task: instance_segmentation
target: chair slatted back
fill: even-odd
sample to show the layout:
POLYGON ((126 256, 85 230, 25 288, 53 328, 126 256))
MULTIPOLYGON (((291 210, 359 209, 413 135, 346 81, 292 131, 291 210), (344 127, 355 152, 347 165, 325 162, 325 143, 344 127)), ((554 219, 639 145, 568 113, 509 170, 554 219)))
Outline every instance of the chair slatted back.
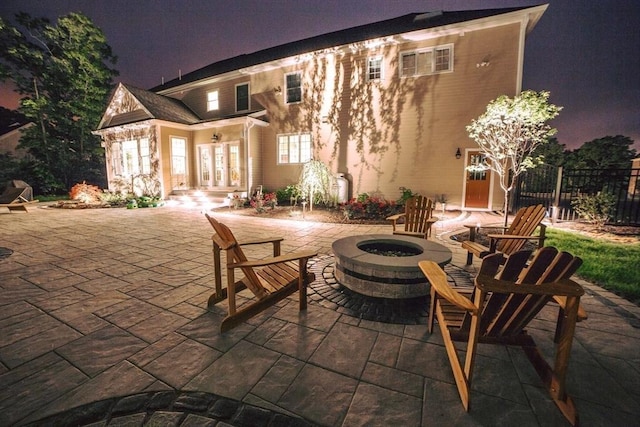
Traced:
POLYGON ((21 199, 23 193, 27 192, 28 188, 23 188, 7 187, 0 196, 0 204, 8 204, 21 202, 26 199, 21 199))
MULTIPOLYGON (((231 264, 235 262, 243 262, 248 260, 230 229, 225 225, 219 222, 214 218, 207 215, 206 216, 216 233, 213 237, 214 242, 227 252, 227 264, 231 264)), ((241 270, 245 277, 243 281, 246 285, 254 294, 258 298, 262 298, 269 293, 265 290, 261 281, 254 269, 247 267, 242 267, 241 270)))
MULTIPOLYGON (((487 296, 482 313, 479 335, 500 337, 519 334, 538 313, 551 298, 551 296, 539 295, 528 295, 495 293, 487 296)), ((559 252, 555 247, 543 247, 537 251, 533 260, 529 264, 527 261, 531 253, 530 251, 520 251, 508 257, 506 262, 498 278, 502 280, 513 281, 515 287, 519 284, 527 284, 532 285, 559 281, 570 278, 582 264, 582 260, 566 252, 559 252)), ((486 262, 492 265, 500 262, 501 254, 493 254, 483 258, 483 264, 486 262)))
MULTIPOLYGON (((543 205, 534 205, 519 209, 514 219, 506 231, 507 235, 532 236, 536 229, 545 217, 546 213, 545 209, 543 205)), ((508 255, 512 254, 520 250, 527 241, 520 239, 501 239, 496 247, 497 251, 502 252, 508 255)))
POLYGON ((426 233, 428 229, 427 221, 432 217, 432 200, 426 197, 420 196, 416 196, 408 199, 405 203, 405 232, 426 233))

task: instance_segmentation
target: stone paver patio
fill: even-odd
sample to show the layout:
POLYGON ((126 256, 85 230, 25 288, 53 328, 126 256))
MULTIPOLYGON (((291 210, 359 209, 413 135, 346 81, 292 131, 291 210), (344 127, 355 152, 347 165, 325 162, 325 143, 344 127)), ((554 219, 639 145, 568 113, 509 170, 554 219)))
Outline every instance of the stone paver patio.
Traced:
MULTIPOLYGON (((318 425, 330 426, 383 425, 429 426, 434 425, 567 425, 520 349, 481 345, 474 378, 471 412, 462 409, 439 331, 429 335, 424 324, 390 324, 351 316, 315 294, 306 313, 298 313, 295 295, 222 336, 218 328, 226 308, 223 303, 212 312, 205 307, 213 288, 211 227, 197 208, 63 210, 40 207, 28 213, 0 213, 0 246, 14 252, 0 262, 0 425, 24 425, 78 407, 82 408, 51 424, 89 423, 100 420, 115 425, 153 423, 164 425, 318 425)), ((582 302, 590 318, 578 325, 570 365, 568 388, 576 402, 583 425, 640 425, 640 308, 592 284, 581 282, 587 292, 582 302)), ((305 248, 328 255, 335 240, 352 235, 390 233, 390 226, 342 225, 241 217, 223 214, 218 217, 230 227, 239 239, 284 236, 283 253, 305 248)), ((433 237, 453 251, 452 265, 463 267, 466 253, 447 236, 460 229, 463 222, 500 221, 490 214, 476 214, 467 218, 436 223, 433 237)), ((544 310, 529 330, 547 355, 551 355, 555 310, 544 310)), ((269 256, 270 247, 251 249, 253 257, 269 256)))

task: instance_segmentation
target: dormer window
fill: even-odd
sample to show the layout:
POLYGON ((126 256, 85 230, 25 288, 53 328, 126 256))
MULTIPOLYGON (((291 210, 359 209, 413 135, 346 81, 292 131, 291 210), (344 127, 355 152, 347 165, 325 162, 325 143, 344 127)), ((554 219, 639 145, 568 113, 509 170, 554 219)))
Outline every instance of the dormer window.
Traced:
POLYGON ((400 55, 400 73, 401 77, 408 77, 434 74, 453 70, 453 45, 444 45, 432 48, 401 52, 400 55))
POLYGON ((219 108, 219 91, 217 90, 213 90, 215 91, 211 91, 207 92, 207 111, 211 111, 218 110, 219 108))

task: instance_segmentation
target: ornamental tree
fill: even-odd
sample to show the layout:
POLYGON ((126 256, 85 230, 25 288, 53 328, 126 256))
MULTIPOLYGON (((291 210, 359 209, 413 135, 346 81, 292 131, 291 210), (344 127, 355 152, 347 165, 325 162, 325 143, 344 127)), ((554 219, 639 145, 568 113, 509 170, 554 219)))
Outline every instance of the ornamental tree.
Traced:
POLYGON ((20 148, 28 149, 31 163, 26 166, 36 187, 43 192, 60 192, 69 188, 74 183, 86 180, 96 182, 104 181, 104 152, 100 145, 100 138, 92 134, 99 122, 108 96, 112 88, 112 79, 119 73, 111 67, 117 61, 102 31, 88 18, 82 14, 74 13, 59 17, 54 25, 46 19, 34 18, 23 12, 16 14, 16 26, 12 25, 0 18, 0 80, 11 80, 22 97, 19 110, 33 124, 20 139, 20 148))
POLYGON ((486 168, 494 171, 499 177, 500 185, 504 193, 504 224, 507 225, 509 200, 509 195, 514 186, 516 179, 523 171, 536 166, 542 162, 542 158, 530 155, 536 147, 547 142, 557 131, 546 123, 557 116, 562 108, 549 103, 549 92, 544 91, 538 92, 528 90, 512 98, 501 96, 489 103, 485 112, 466 127, 469 136, 479 145, 481 153, 487 158, 486 168))
POLYGON ((335 182, 335 178, 332 174, 327 165, 320 161, 313 159, 304 164, 299 181, 298 186, 303 197, 308 199, 310 211, 312 211, 314 202, 327 203, 331 200, 332 193, 331 191, 335 182))

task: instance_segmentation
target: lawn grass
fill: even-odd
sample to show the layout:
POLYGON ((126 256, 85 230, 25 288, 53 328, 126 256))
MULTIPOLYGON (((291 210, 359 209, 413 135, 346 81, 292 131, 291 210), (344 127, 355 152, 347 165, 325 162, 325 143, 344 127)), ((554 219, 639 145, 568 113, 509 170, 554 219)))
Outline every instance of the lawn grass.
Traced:
POLYGON ((41 202, 48 202, 62 200, 69 200, 69 196, 67 195, 40 195, 33 197, 37 200, 41 202))
POLYGON ((640 243, 614 243, 609 241, 596 239, 574 233, 551 228, 547 229, 545 246, 554 246, 560 250, 569 252, 582 258, 584 262, 576 274, 580 277, 615 293, 637 304, 640 303, 640 243))

